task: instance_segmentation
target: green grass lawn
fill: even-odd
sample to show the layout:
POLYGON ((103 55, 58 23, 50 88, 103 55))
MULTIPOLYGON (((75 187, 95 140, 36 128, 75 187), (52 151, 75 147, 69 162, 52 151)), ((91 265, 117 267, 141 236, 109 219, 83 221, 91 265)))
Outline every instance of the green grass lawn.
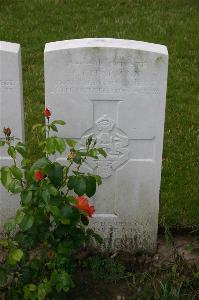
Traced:
POLYGON ((198 69, 199 55, 198 51, 199 39, 199 0, 193 0, 53 0, 0 0, 0 40, 15 42, 22 44, 24 93, 25 105, 26 139, 29 145, 33 145, 33 154, 38 155, 37 146, 31 137, 30 130, 33 124, 41 120, 41 113, 44 107, 43 51, 45 43, 58 40, 92 37, 109 37, 138 40, 163 44, 168 47, 169 55, 169 71, 164 149, 164 158, 161 190, 160 211, 160 225, 165 220, 169 225, 190 226, 199 224, 199 118, 198 69))

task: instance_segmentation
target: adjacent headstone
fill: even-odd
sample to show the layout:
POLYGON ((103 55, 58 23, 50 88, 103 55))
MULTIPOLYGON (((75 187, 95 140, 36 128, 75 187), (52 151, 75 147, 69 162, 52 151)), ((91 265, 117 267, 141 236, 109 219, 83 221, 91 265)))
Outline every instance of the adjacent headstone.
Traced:
MULTIPOLYGON (((52 110, 53 118, 64 119, 68 124, 60 130, 60 136, 77 139, 80 144, 84 144, 86 137, 93 134, 97 139, 97 146, 102 147, 106 150, 108 155, 106 159, 101 158, 97 161, 89 161, 86 167, 87 171, 101 175, 103 182, 92 200, 96 208, 96 213, 90 223, 95 230, 103 236, 105 242, 104 246, 108 248, 134 251, 139 249, 154 250, 156 245, 158 222, 159 200, 165 109, 167 81, 168 55, 166 46, 129 40, 105 39, 87 39, 60 41, 46 44, 45 51, 45 96, 46 106, 52 110)), ((57 160, 64 163, 66 158, 57 156, 57 160)))
MULTIPOLYGON (((24 139, 23 105, 22 94, 22 85, 21 62, 21 58, 20 45, 13 43, 0 41, 0 138, 4 137, 3 131, 3 127, 7 127, 11 128, 13 136, 22 140, 24 139)), ((12 196, 0 185, 0 231, 4 223, 8 218, 14 215, 17 208, 19 204, 19 200, 16 196, 12 196)), ((0 147, 0 167, 12 164, 12 162, 4 148, 0 147)))

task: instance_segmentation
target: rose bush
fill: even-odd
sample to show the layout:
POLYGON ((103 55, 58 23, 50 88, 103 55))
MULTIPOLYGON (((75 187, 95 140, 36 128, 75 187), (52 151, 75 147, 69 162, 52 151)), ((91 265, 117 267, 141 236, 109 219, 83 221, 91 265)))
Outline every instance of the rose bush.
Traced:
POLYGON ((33 134, 45 134, 46 138, 42 140, 39 146, 43 153, 42 157, 35 161, 31 160, 27 146, 13 136, 10 128, 3 128, 5 138, 1 139, 0 146, 6 146, 8 154, 13 160, 13 165, 2 167, 0 171, 1 182, 8 192, 15 194, 20 194, 20 207, 17 211, 15 216, 7 221, 4 226, 4 238, 0 240, 0 248, 3 254, 2 262, 0 266, 0 290, 4 295, 5 299, 19 300, 26 299, 38 300, 49 299, 61 299, 74 286, 72 275, 75 269, 75 254, 91 242, 96 241, 100 242, 101 238, 91 229, 87 226, 96 208, 89 203, 89 198, 95 194, 97 186, 101 184, 101 178, 96 175, 81 172, 81 167, 88 157, 96 159, 101 155, 106 157, 104 149, 96 147, 96 141, 89 137, 83 149, 77 149, 75 140, 58 137, 53 133, 58 131, 57 125, 66 125, 61 119, 50 122, 51 112, 47 107, 43 113, 46 119, 46 125, 38 124, 33 127, 33 134), (63 166, 58 162, 52 160, 52 156, 57 152, 67 159, 63 166), (20 155, 21 159, 16 158, 20 155), (17 165, 20 160, 20 166, 17 165))

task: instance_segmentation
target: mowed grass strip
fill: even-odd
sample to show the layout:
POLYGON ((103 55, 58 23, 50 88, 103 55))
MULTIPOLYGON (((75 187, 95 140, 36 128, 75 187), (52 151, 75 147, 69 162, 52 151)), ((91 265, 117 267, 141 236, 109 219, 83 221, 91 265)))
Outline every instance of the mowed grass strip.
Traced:
POLYGON ((33 124, 42 121, 41 113, 44 107, 43 49, 46 42, 87 37, 108 37, 130 39, 163 44, 167 46, 169 51, 169 71, 167 101, 162 177, 160 207, 160 224, 167 223, 172 226, 197 226, 199 222, 199 120, 198 68, 199 56, 198 50, 199 40, 199 0, 99 0, 23 0, 19 1, 13 0, 0 0, 0 40, 15 42, 22 44, 24 92, 25 105, 26 139, 31 148, 33 156, 39 156, 38 146, 31 134, 31 128, 33 124))

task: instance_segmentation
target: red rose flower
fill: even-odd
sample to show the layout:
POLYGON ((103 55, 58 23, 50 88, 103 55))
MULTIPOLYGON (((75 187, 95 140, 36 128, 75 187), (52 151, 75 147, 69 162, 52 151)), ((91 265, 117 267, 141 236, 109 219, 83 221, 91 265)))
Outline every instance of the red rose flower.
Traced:
POLYGON ((50 118, 51 114, 51 111, 47 108, 45 108, 44 112, 43 110, 43 115, 48 118, 50 118))
POLYGON ((3 131, 6 136, 10 136, 11 134, 11 129, 9 127, 7 128, 4 127, 3 131))
POLYGON ((34 176, 36 181, 39 181, 43 179, 44 177, 44 176, 42 172, 38 170, 38 171, 35 172, 34 176))
POLYGON ((83 211, 90 217, 92 217, 92 216, 95 211, 95 210, 94 206, 91 206, 89 205, 87 197, 83 196, 79 196, 77 197, 76 198, 76 205, 75 207, 83 211))

